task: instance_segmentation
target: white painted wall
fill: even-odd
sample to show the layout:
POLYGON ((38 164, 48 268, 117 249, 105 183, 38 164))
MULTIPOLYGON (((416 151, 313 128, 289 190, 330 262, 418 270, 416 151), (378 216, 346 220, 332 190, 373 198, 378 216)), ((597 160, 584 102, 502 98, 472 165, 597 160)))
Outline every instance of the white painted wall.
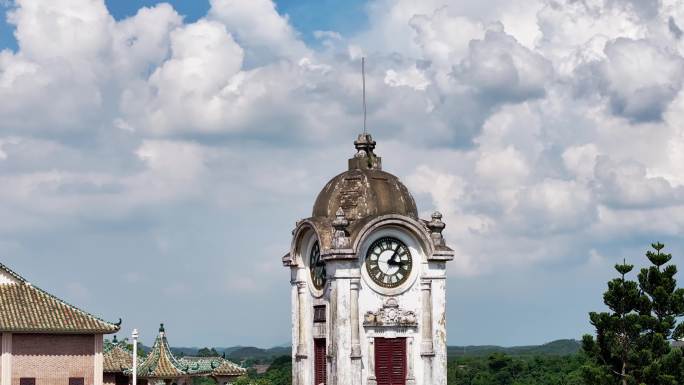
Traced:
POLYGON ((419 246, 430 239, 419 240, 415 234, 397 226, 379 227, 360 244, 357 261, 331 261, 326 264, 328 283, 323 291, 316 291, 311 283, 308 267, 308 258, 302 256, 307 256, 314 235, 312 231, 301 239, 301 254, 294 255, 301 264, 292 268, 292 288, 293 384, 298 385, 314 385, 313 305, 327 304, 328 355, 328 385, 363 385, 368 384, 372 348, 370 342, 373 337, 405 337, 412 341, 408 367, 412 367, 416 385, 446 385, 446 311, 445 262, 427 262, 427 251, 419 246), (414 263, 412 275, 399 290, 378 288, 365 274, 364 262, 367 247, 375 240, 383 236, 392 236, 401 239, 410 249, 414 263), (369 311, 376 312, 390 295, 396 298, 401 309, 416 312, 419 327, 390 330, 378 328, 367 328, 363 326, 364 315, 369 311), (421 286, 421 279, 428 279, 431 283, 431 301, 432 339, 435 356, 421 356, 423 308, 421 286), (352 317, 359 321, 359 336, 361 347, 361 373, 353 369, 354 362, 351 357, 352 317), (351 315, 351 282, 354 278, 360 280, 357 318, 351 315), (304 330, 307 357, 295 358, 300 330, 304 330), (306 296, 299 296, 297 288, 298 283, 307 285, 306 296))

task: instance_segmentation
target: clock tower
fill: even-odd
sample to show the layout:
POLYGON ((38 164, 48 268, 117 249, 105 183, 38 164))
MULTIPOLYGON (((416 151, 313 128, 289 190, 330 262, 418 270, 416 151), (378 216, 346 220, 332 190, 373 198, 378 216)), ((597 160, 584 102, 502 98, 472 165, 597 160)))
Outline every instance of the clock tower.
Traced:
POLYGON ((294 230, 290 251, 283 259, 283 264, 290 269, 291 276, 293 385, 443 385, 447 383, 446 307, 446 262, 453 260, 453 252, 445 243, 442 233, 445 227, 440 213, 434 212, 429 220, 419 219, 414 199, 397 177, 381 170, 381 158, 374 153, 376 143, 369 134, 363 133, 355 142, 356 153, 348 162, 348 169, 328 182, 316 199, 311 217, 298 221, 294 230))

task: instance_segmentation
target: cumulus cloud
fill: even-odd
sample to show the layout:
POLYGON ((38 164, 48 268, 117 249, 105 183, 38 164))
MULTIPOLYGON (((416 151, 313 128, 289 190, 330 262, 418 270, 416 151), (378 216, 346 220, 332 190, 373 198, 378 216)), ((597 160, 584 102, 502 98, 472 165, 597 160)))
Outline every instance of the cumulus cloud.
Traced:
MULTIPOLYGON (((307 216, 316 194, 329 178, 345 168, 354 136, 362 127, 360 56, 367 55, 368 122, 387 170, 401 176, 416 195, 423 216, 438 208, 445 213, 446 235, 458 256, 449 273, 467 278, 513 271, 550 271, 554 267, 581 268, 601 256, 613 256, 643 240, 664 237, 681 247, 672 237, 684 230, 684 132, 683 53, 681 34, 684 6, 677 1, 586 0, 490 1, 476 2, 448 1, 375 0, 366 5, 369 27, 355 34, 318 30, 319 46, 308 46, 272 1, 213 0, 208 15, 189 23, 168 3, 144 8, 124 20, 114 20, 102 0, 17 1, 6 16, 15 29, 18 49, 0 52, 0 246, 23 257, 54 253, 86 265, 89 258, 120 258, 127 267, 120 274, 140 287, 153 280, 151 271, 207 277, 192 293, 248 290, 273 307, 286 306, 271 300, 283 272, 261 266, 289 243, 289 229, 297 218, 307 216), (267 282, 235 279, 256 270, 267 282), (149 272, 137 277, 129 266, 149 272), (195 257, 207 264, 185 263, 195 257), (78 248, 63 242, 78 239, 78 248)), ((168 294, 184 291, 184 282, 165 285, 168 294)), ((99 285, 84 282, 91 291, 99 285)))
POLYGON ((467 56, 454 71, 454 75, 462 82, 474 88, 479 95, 485 99, 490 99, 517 102, 544 95, 545 87, 550 81, 553 74, 551 63, 540 55, 522 46, 511 36, 504 33, 502 25, 497 25, 485 33, 484 39, 471 40, 467 56))
POLYGON ((644 40, 635 40, 619 38, 606 44, 605 51, 607 58, 602 67, 602 71, 605 78, 607 91, 611 99, 611 107, 614 112, 625 116, 636 121, 648 121, 661 119, 664 111, 669 104, 680 91, 684 77, 684 59, 677 53, 657 46, 644 40))
POLYGON ((307 48, 299 39, 295 30, 291 27, 286 18, 278 14, 274 3, 270 0, 241 1, 237 0, 211 0, 211 8, 208 16, 225 24, 230 32, 234 34, 240 43, 247 48, 248 60, 251 66, 267 63, 275 59, 292 59, 296 60, 307 53, 307 48))
POLYGON ((221 23, 202 20, 190 25, 176 29, 170 34, 171 57, 155 70, 149 78, 146 87, 134 88, 125 93, 122 102, 124 111, 139 112, 142 117, 138 124, 152 131, 176 131, 198 126, 206 130, 214 130, 223 123, 228 105, 238 101, 233 97, 241 80, 240 75, 244 54, 242 48, 235 42, 221 23))

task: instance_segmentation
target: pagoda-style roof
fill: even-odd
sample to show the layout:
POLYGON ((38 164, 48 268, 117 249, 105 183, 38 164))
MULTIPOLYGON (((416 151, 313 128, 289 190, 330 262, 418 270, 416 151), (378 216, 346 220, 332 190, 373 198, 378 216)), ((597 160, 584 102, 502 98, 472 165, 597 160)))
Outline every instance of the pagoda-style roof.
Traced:
MULTIPOLYGON (((149 354, 138 366, 137 371, 138 377, 152 379, 156 378, 161 379, 168 379, 186 376, 239 376, 246 373, 245 369, 221 357, 190 357, 176 358, 172 352, 165 334, 165 330, 163 324, 160 325, 159 333, 149 354)), ((128 369, 123 371, 126 374, 131 374, 132 363, 128 369)))
POLYGON ((113 323, 105 321, 74 306, 56 297, 33 285, 25 279, 4 265, 0 263, 0 332, 48 333, 63 334, 71 333, 88 334, 107 334, 117 332, 120 327, 120 323, 113 323))
POLYGON ((172 378, 182 376, 188 374, 188 366, 175 358, 170 349, 165 333, 163 324, 160 325, 159 333, 149 354, 138 366, 137 371, 138 376, 142 378, 172 378))
POLYGON ((221 357, 182 357, 180 360, 187 364, 191 373, 198 374, 202 374, 207 373, 212 376, 240 376, 246 374, 246 369, 245 369, 234 363, 221 357))
POLYGON ((113 342, 105 341, 103 356, 103 371, 106 373, 120 373, 132 367, 132 353, 127 346, 127 341, 117 341, 116 336, 114 336, 113 342))

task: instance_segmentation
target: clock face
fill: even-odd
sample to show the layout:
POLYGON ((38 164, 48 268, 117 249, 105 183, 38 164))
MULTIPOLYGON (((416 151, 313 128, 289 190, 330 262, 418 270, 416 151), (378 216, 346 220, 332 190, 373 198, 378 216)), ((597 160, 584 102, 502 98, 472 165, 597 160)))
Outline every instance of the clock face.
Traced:
POLYGON ((381 287, 390 288, 394 288, 399 286, 407 280, 411 272, 412 266, 412 257, 408 248, 405 244, 396 238, 388 237, 383 237, 372 243, 368 250, 366 258, 366 269, 368 274, 373 281, 381 287))
POLYGON ((320 290, 324 287, 326 279, 326 275, 325 264, 321 259, 319 242, 315 241, 311 249, 309 259, 309 266, 312 282, 316 289, 320 290))

